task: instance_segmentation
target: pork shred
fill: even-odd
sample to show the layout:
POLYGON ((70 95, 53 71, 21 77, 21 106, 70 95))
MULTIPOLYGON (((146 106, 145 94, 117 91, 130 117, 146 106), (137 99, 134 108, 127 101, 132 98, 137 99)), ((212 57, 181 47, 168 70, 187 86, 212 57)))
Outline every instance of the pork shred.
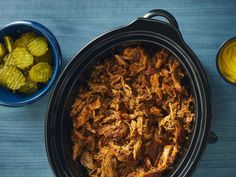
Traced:
POLYGON ((108 59, 103 60, 96 64, 93 69, 87 84, 79 89, 79 93, 72 106, 70 114, 73 124, 72 136, 71 137, 73 144, 72 152, 73 160, 82 164, 87 170, 88 176, 95 177, 146 177, 161 176, 167 171, 172 168, 176 160, 183 150, 184 146, 189 140, 193 128, 194 118, 194 99, 189 86, 188 77, 178 59, 165 49, 158 50, 154 53, 148 54, 143 47, 130 47, 118 52, 108 59))

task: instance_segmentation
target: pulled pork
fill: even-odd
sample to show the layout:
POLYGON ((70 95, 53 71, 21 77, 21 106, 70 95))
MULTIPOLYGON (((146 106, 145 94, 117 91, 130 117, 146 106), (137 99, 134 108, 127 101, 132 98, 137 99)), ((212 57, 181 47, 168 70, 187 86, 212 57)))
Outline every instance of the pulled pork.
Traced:
POLYGON ((144 48, 138 47, 125 48, 121 53, 116 54, 112 57, 101 62, 94 67, 87 85, 81 88, 77 97, 73 105, 70 113, 73 123, 72 137, 73 147, 73 160, 81 163, 87 169, 89 177, 151 177, 160 176, 172 167, 176 159, 183 149, 183 145, 187 142, 192 131, 194 120, 194 99, 187 82, 187 75, 176 57, 163 48, 152 55, 146 53, 144 48))

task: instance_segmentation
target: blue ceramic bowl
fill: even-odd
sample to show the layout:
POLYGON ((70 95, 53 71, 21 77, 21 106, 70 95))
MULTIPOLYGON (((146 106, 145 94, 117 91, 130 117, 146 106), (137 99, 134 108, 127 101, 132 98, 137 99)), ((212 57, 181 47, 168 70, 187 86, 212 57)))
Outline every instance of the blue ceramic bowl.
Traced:
POLYGON ((13 38, 17 38, 21 33, 26 32, 33 32, 44 37, 47 41, 50 48, 52 52, 53 58, 53 73, 51 79, 35 93, 31 94, 13 93, 10 91, 2 87, 0 87, 0 105, 9 106, 15 106, 13 107, 26 105, 34 102, 41 98, 51 88, 53 84, 57 79, 60 71, 62 57, 61 59, 61 53, 59 45, 55 37, 52 32, 49 31, 46 27, 39 23, 31 21, 17 21, 7 25, 2 29, 0 31, 0 42, 3 42, 3 39, 2 39, 4 35, 9 35, 15 37, 13 38))

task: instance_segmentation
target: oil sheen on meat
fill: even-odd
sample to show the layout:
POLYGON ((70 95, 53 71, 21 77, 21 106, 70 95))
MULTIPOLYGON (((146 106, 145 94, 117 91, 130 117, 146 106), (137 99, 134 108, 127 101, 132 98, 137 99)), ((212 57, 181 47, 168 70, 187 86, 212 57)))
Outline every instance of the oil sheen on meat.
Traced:
POLYGON ((150 56, 143 47, 130 47, 122 50, 122 52, 115 54, 110 58, 97 63, 93 68, 90 78, 85 85, 78 88, 79 93, 73 104, 70 115, 73 123, 72 135, 73 149, 73 160, 82 164, 87 170, 89 177, 151 177, 160 176, 172 168, 176 160, 182 151, 185 143, 189 141, 193 127, 194 119, 194 99, 192 94, 186 81, 188 77, 177 58, 164 49, 160 49, 150 56))

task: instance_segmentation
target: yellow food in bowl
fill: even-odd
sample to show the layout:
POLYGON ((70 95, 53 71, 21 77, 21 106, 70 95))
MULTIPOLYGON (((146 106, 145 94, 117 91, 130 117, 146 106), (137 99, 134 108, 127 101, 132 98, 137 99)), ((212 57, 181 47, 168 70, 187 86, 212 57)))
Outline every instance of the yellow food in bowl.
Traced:
POLYGON ((52 73, 52 55, 47 42, 45 38, 36 34, 31 32, 23 33, 17 38, 15 40, 13 37, 8 35, 3 37, 2 43, 0 43, 0 86, 4 87, 13 91, 13 92, 17 91, 22 93, 29 94, 37 92, 39 87, 43 84, 47 83, 51 77, 52 73))
POLYGON ((227 80, 232 83, 236 83, 236 39, 234 39, 225 44, 220 51, 219 55, 218 56, 218 67, 221 73, 225 78, 227 80))

